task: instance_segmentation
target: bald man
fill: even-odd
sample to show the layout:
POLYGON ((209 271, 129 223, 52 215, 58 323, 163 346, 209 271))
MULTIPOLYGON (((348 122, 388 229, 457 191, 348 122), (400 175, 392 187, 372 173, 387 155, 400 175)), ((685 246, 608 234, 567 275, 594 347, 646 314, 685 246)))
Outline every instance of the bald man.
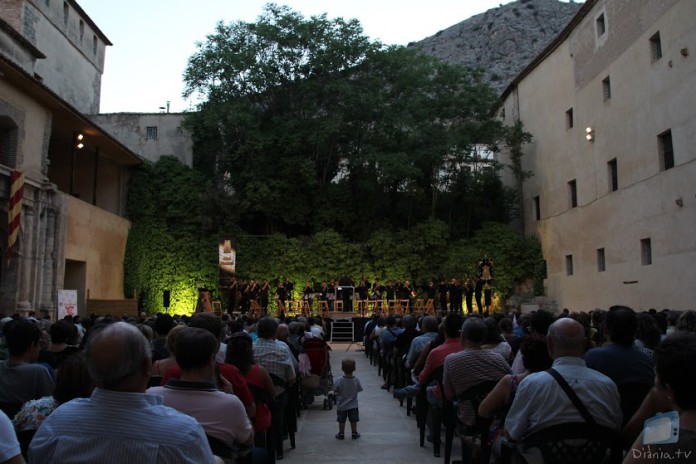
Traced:
MULTIPOLYGON (((569 318, 562 318, 553 323, 549 329, 547 339, 548 352, 554 361, 552 367, 563 377, 598 424, 619 431, 622 423, 622 416, 618 391, 616 386, 610 378, 592 369, 587 368, 584 360, 585 334, 583 326, 576 321, 569 318)), ((554 425, 566 423, 581 423, 585 422, 581 414, 554 378, 547 371, 528 375, 520 384, 505 422, 506 435, 515 441, 520 440, 533 433, 554 425)))
POLYGON ((195 419, 163 405, 161 396, 145 394, 151 367, 151 352, 147 338, 134 326, 121 321, 104 327, 95 327, 86 344, 85 356, 88 369, 97 386, 90 398, 80 398, 64 404, 45 420, 32 441, 29 450, 29 461, 33 463, 76 462, 122 463, 128 462, 147 463, 216 463, 202 428, 195 419))

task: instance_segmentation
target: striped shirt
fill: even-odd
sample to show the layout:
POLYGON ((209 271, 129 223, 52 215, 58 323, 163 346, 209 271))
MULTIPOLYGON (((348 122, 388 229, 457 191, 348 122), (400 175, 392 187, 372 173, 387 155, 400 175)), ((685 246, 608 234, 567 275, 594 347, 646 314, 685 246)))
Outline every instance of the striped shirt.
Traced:
POLYGON ((29 448, 29 462, 36 464, 56 462, 64 464, 97 462, 101 464, 134 463, 216 463, 203 430, 195 419, 163 405, 161 397, 142 393, 130 393, 105 390, 96 388, 90 398, 78 398, 62 405, 47 418, 38 430, 29 448))
POLYGON ((275 340, 271 340, 260 338, 253 343, 253 352, 254 360, 266 369, 269 373, 278 377, 288 383, 294 380, 296 377, 294 365, 291 358, 293 357, 287 346, 283 347, 279 346, 275 340))
MULTIPOLYGON (((503 357, 498 353, 488 350, 466 349, 460 352, 449 355, 444 362, 443 384, 446 392, 453 392, 454 397, 479 384, 488 381, 498 381, 504 376, 510 373, 510 367, 503 357)), ((469 401, 460 402, 457 415, 464 425, 470 426, 475 423, 475 413, 469 401)))

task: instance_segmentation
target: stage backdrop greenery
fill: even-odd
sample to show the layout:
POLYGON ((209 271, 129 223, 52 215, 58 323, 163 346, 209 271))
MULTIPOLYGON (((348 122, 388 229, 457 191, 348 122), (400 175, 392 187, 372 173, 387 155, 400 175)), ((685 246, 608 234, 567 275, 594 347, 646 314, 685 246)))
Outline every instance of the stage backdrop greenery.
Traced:
POLYGON ((540 247, 537 239, 521 237, 505 224, 487 222, 469 238, 453 239, 448 232, 447 223, 434 219, 416 225, 409 229, 382 229, 373 232, 365 243, 352 243, 334 230, 322 230, 310 236, 288 237, 284 235, 250 236, 240 228, 229 230, 216 229, 218 221, 200 213, 208 208, 210 183, 199 173, 181 164, 174 157, 164 157, 156 163, 142 165, 131 178, 128 211, 133 224, 129 237, 126 255, 126 294, 140 293, 145 310, 151 313, 165 311, 175 314, 189 314, 194 310, 198 287, 217 288, 217 246, 219 234, 235 235, 237 239, 237 272, 240 277, 270 280, 273 292, 278 280, 287 277, 295 284, 296 295, 307 281, 316 283, 348 274, 356 281, 363 275, 373 282, 375 278, 414 281, 419 287, 431 280, 458 278, 463 279, 476 273, 478 260, 486 255, 494 261, 494 294, 503 299, 512 293, 517 282, 531 277, 541 285, 544 270, 540 247), (165 310, 162 297, 164 290, 171 290, 171 306, 165 310))

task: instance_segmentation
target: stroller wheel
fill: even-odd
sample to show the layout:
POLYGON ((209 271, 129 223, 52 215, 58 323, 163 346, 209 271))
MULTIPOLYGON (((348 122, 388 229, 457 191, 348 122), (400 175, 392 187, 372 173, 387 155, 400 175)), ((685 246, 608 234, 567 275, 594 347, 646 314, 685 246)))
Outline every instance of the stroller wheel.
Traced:
POLYGON ((330 404, 328 400, 329 399, 325 399, 323 404, 324 410, 329 410, 331 409, 330 404))

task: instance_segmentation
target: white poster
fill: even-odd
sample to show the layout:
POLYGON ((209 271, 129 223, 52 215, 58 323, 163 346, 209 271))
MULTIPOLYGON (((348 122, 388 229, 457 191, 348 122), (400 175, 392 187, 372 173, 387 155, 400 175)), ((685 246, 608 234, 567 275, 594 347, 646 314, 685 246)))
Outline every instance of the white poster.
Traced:
POLYGON ((77 302, 78 294, 77 290, 58 290, 57 305, 58 303, 57 314, 57 320, 61 320, 67 315, 72 316, 77 315, 78 309, 77 302))

